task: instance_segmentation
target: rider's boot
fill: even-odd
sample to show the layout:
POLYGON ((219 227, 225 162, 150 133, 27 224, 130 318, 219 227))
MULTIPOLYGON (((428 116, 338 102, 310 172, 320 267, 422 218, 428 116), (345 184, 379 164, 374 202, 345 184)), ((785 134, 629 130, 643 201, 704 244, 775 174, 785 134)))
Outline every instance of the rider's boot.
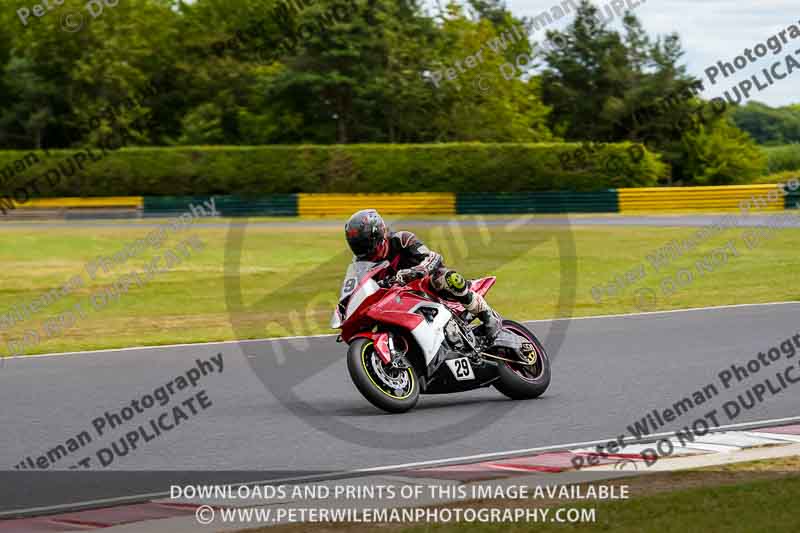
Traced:
POLYGON ((486 337, 491 341, 495 339, 502 327, 502 320, 498 314, 491 308, 482 295, 472 292, 472 299, 470 303, 465 306, 466 310, 477 317, 481 321, 483 325, 486 337))

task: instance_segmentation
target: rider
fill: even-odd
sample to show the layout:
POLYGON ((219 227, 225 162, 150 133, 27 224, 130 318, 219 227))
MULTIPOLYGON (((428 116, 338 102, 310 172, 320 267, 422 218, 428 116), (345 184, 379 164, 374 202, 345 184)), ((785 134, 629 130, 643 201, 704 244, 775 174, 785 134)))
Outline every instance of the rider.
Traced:
POLYGON ((345 225, 346 239, 355 256, 354 260, 373 261, 388 260, 395 271, 397 281, 402 284, 430 273, 432 287, 438 295, 446 299, 458 301, 483 323, 485 332, 490 339, 494 339, 501 328, 501 319, 488 304, 481 294, 471 290, 469 282, 459 273, 444 266, 442 256, 426 247, 413 233, 408 231, 390 232, 381 216, 373 208, 355 212, 345 225))

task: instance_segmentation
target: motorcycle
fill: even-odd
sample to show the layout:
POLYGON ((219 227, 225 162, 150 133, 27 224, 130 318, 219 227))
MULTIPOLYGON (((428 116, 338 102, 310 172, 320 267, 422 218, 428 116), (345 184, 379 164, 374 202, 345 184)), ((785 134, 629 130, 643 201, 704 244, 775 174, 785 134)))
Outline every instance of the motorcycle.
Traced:
MULTIPOLYGON (((544 347, 528 328, 513 320, 503 320, 501 330, 492 341, 485 336, 482 325, 471 325, 475 317, 459 303, 439 298, 432 289, 429 274, 402 285, 389 272, 390 262, 355 261, 347 270, 331 323, 332 329, 342 329, 336 341, 348 343, 347 367, 355 387, 373 405, 388 412, 399 413, 413 409, 421 394, 447 394, 491 386, 513 400, 536 399, 547 390, 551 377, 550 361, 544 347)), ((470 281, 472 289, 484 296, 494 284, 497 277, 491 276, 470 281)))

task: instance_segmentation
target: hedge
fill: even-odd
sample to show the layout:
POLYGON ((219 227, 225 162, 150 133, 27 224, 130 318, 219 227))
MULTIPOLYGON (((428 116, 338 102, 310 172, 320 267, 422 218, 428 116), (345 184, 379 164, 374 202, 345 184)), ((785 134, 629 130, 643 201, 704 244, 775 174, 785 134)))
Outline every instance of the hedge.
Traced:
POLYGON ((0 151, 0 194, 22 196, 21 188, 26 188, 31 197, 47 196, 202 195, 258 195, 306 192, 395 192, 418 191, 445 192, 589 191, 622 187, 654 186, 660 176, 665 176, 669 168, 654 155, 630 144, 602 144, 589 147, 573 144, 502 144, 456 143, 424 145, 305 145, 293 146, 124 148, 120 150, 53 150, 48 157, 44 152, 0 151))

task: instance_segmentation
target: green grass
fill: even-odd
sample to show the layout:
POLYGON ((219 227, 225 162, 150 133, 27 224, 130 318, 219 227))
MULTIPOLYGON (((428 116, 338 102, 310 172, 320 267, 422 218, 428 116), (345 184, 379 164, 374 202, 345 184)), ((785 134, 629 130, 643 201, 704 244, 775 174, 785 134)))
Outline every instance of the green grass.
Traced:
MULTIPOLYGON (((507 532, 512 533, 534 531, 539 533, 573 531, 590 532, 613 531, 617 533, 690 533, 699 532, 756 533, 796 532, 800 526, 800 515, 797 510, 797 502, 800 497, 800 478, 762 481, 730 486, 684 490, 623 501, 586 504, 574 506, 583 508, 592 507, 596 509, 596 522, 572 524, 554 523, 520 524, 466 524, 432 525, 402 529, 402 533, 492 533, 507 532)), ((567 503, 563 507, 573 506, 567 503)))
MULTIPOLYGON (((232 278, 239 277, 245 309, 232 318, 226 303, 225 280, 226 229, 194 227, 187 232, 197 235, 207 246, 140 289, 135 287, 101 310, 94 310, 88 302, 90 294, 123 274, 144 268, 151 258, 176 245, 182 237, 173 234, 160 251, 150 249, 92 283, 83 266, 99 254, 110 255, 153 230, 135 225, 125 227, 16 228, 7 223, 0 232, 0 264, 5 276, 0 292, 0 316, 17 301, 28 301, 80 274, 87 286, 38 312, 32 318, 7 330, 0 329, 0 354, 8 355, 7 340, 20 338, 28 329, 41 327, 43 321, 80 302, 88 309, 86 317, 57 335, 30 346, 25 353, 39 353, 173 343, 195 342, 334 332, 327 327, 341 278, 350 259, 339 227, 247 228, 240 268, 229 264, 232 278)), ((505 316, 521 319, 636 312, 634 290, 641 287, 658 289, 660 278, 689 266, 731 237, 737 241, 740 254, 672 296, 659 294, 653 310, 729 304, 800 300, 800 268, 796 248, 800 230, 784 229, 750 251, 744 246, 741 230, 730 230, 706 242, 658 274, 645 257, 671 240, 692 235, 697 229, 626 227, 578 227, 571 230, 576 253, 558 251, 557 237, 568 243, 568 234, 550 226, 523 225, 516 228, 490 224, 484 227, 452 227, 443 222, 441 226, 411 226, 432 248, 444 254, 448 265, 471 277, 494 274, 500 279, 489 295, 490 302, 505 316), (592 287, 605 283, 643 263, 647 276, 615 297, 596 302, 591 295, 592 287), (562 273, 576 268, 576 277, 562 288, 562 273)))

